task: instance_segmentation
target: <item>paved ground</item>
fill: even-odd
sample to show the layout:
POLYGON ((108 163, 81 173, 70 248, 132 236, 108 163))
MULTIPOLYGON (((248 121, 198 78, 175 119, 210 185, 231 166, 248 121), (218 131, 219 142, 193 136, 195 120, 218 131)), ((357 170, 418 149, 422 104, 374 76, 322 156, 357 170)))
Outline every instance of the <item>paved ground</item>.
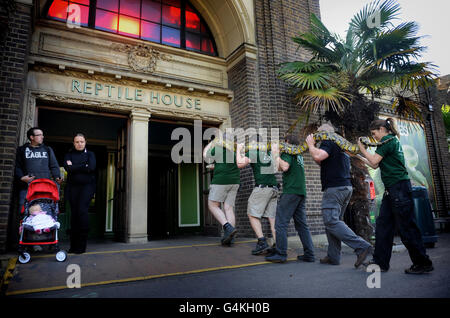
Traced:
MULTIPOLYGON (((231 248, 219 246, 217 238, 197 237, 160 241, 154 241, 140 245, 132 245, 120 243, 89 243, 89 253, 81 255, 70 255, 65 263, 56 262, 53 255, 42 253, 33 256, 29 264, 16 264, 5 294, 10 298, 74 298, 128 298, 209 298, 213 297, 226 298, 361 298, 390 298, 394 297, 421 298, 450 298, 450 233, 441 233, 435 248, 426 250, 434 263, 435 271, 426 275, 414 276, 403 274, 404 269, 411 264, 407 252, 401 248, 393 254, 390 271, 377 277, 363 268, 356 270, 352 267, 356 257, 349 248, 343 248, 342 264, 338 266, 299 262, 295 260, 301 245, 295 239, 290 241, 289 260, 286 264, 274 264, 265 262, 264 257, 251 255, 250 250, 254 247, 255 239, 241 239, 231 248), (79 266, 81 288, 69 289, 67 283, 76 285, 74 266, 79 266), (367 281, 373 285, 381 288, 368 288, 367 281)), ((319 245, 316 249, 317 258, 326 256, 326 248, 319 245)))

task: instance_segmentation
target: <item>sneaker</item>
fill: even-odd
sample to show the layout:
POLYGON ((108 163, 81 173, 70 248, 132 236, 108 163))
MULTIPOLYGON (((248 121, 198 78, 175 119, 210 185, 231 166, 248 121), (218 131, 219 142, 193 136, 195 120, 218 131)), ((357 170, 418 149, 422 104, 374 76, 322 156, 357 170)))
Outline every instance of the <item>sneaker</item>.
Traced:
POLYGON ((268 256, 265 257, 265 260, 270 262, 279 263, 285 263, 287 259, 286 256, 280 255, 282 254, 274 253, 272 255, 268 256))
POLYGON ((430 272, 434 270, 433 266, 431 265, 412 265, 410 268, 406 269, 405 268, 405 273, 408 274, 421 274, 430 272))
POLYGON ((237 231, 231 224, 227 224, 229 225, 224 229, 224 235, 221 241, 222 245, 229 245, 231 242, 234 236, 237 232, 237 231))
POLYGON ((252 250, 252 255, 260 255, 268 251, 270 248, 266 241, 266 239, 261 239, 263 240, 258 239, 258 241, 254 250, 252 250))
POLYGON ((357 268, 367 259, 368 254, 372 252, 372 248, 373 247, 369 246, 362 252, 357 256, 357 259, 354 265, 356 269, 357 268))
POLYGON ((323 257, 325 258, 320 259, 320 263, 323 264, 338 265, 340 264, 337 262, 332 261, 328 256, 323 257))
POLYGON ((304 255, 298 255, 297 258, 299 261, 310 262, 315 262, 315 258, 313 257, 308 256, 308 257, 304 255))

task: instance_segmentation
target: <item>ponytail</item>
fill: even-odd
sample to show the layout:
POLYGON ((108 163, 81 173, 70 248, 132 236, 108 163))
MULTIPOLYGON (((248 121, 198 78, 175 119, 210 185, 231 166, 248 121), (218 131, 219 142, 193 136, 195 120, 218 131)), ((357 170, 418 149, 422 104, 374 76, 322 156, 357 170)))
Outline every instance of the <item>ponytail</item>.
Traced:
POLYGON ((398 132, 397 129, 395 122, 393 118, 387 118, 386 120, 386 124, 385 126, 388 131, 392 132, 395 136, 400 137, 398 132))
POLYGON ((399 137, 399 136, 394 119, 392 118, 388 118, 385 120, 381 119, 375 120, 370 124, 369 129, 370 130, 377 130, 383 127, 389 132, 399 137))

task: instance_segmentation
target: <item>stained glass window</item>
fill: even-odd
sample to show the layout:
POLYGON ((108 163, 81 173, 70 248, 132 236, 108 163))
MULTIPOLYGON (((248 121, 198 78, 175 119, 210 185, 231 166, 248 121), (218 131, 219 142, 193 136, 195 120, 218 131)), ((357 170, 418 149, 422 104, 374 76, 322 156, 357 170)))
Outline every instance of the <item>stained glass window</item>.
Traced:
POLYGON ((106 31, 111 31, 115 32, 117 31, 118 23, 118 14, 116 13, 106 11, 102 10, 97 10, 96 13, 96 28, 106 31))
POLYGON ((66 22, 67 21, 84 26, 88 26, 89 14, 89 0, 68 1, 60 0, 54 0, 48 10, 48 17, 57 20, 66 22))
POLYGON ((216 55, 215 45, 210 32, 206 24, 199 14, 187 0, 98 0, 94 1, 84 0, 55 0, 49 2, 47 14, 48 18, 60 21, 79 21, 80 25, 104 31, 116 33, 124 36, 136 38, 194 51, 211 55, 216 55))

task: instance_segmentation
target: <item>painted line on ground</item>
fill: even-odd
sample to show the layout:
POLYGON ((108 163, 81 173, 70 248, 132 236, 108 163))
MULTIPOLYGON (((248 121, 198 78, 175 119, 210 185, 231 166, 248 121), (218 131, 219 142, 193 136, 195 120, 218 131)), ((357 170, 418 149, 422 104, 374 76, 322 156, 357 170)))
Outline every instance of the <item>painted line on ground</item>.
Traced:
POLYGON ((14 257, 9 259, 8 264, 6 268, 3 276, 0 283, 0 294, 4 295, 6 291, 9 284, 10 279, 12 278, 14 274, 12 273, 14 272, 17 261, 17 257, 14 257))
MULTIPOLYGON (((160 250, 165 250, 181 248, 203 247, 208 246, 221 246, 221 244, 215 243, 209 243, 205 244, 194 244, 188 245, 170 246, 150 248, 138 249, 116 250, 111 251, 107 251, 87 252, 79 255, 91 255, 110 254, 120 253, 139 252, 151 251, 160 250)), ((32 255, 32 258, 46 258, 55 257, 55 254, 47 254, 43 255, 32 255)), ((245 241, 234 242, 236 244, 240 244, 256 242, 255 240, 249 240, 245 241)), ((77 255, 79 254, 75 254, 70 253, 67 255, 77 255)))
MULTIPOLYGON (((265 261, 261 262, 251 263, 245 264, 233 265, 200 269, 182 272, 169 273, 127 278, 114 280, 96 282, 88 283, 81 284, 81 288, 86 287, 100 286, 105 285, 121 283, 125 283, 142 281, 160 278, 176 276, 194 274, 222 270, 242 268, 255 266, 267 264, 272 264, 272 262, 265 261)), ((55 286, 53 287, 19 290, 6 293, 6 296, 20 295, 25 294, 45 292, 69 289, 67 286, 55 286)), ((287 259, 287 262, 297 260, 297 257, 287 259)))

